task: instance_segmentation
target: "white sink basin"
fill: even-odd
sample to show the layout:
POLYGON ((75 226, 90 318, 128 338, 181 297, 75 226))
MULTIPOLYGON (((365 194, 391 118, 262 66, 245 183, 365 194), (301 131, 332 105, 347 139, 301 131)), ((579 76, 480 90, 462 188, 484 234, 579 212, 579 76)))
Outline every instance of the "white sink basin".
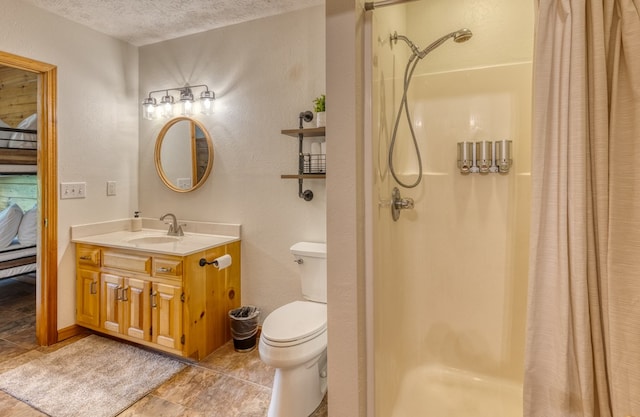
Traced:
POLYGON ((147 236, 135 238, 129 240, 126 242, 133 244, 157 244, 177 242, 181 239, 175 236, 168 236, 147 236))

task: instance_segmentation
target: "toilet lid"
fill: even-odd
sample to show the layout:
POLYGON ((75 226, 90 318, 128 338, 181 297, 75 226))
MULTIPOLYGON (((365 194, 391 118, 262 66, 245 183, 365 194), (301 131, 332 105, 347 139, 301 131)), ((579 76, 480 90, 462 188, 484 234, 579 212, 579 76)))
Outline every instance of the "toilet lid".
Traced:
POLYGON ((269 340, 276 342, 291 342, 309 338, 316 334, 326 330, 327 321, 326 304, 306 301, 296 301, 278 308, 268 315, 263 324, 262 329, 262 336, 269 340))

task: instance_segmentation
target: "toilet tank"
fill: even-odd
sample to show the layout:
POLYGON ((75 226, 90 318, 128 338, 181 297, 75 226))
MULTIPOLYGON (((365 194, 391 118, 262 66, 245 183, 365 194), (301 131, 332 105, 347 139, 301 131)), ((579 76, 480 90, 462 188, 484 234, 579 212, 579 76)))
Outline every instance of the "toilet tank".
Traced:
POLYGON ((326 290, 327 282, 326 243, 304 242, 298 242, 291 247, 290 250, 299 266, 301 282, 302 294, 305 299, 312 301, 326 303, 327 299, 326 290))

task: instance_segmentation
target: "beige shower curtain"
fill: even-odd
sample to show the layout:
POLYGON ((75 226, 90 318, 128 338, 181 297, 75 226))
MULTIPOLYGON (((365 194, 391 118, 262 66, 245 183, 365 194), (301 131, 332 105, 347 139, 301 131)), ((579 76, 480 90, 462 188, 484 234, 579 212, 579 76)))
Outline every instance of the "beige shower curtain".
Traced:
POLYGON ((640 0, 538 0, 534 62, 534 119, 532 169, 533 196, 524 406, 525 417, 558 417, 579 416, 640 417, 640 0))

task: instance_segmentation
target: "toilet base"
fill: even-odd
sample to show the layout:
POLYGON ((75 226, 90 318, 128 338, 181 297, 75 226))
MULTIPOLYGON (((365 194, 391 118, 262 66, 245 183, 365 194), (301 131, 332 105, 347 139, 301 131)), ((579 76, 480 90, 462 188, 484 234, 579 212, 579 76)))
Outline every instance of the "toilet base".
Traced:
POLYGON ((326 365, 326 353, 318 359, 307 364, 292 368, 276 368, 271 399, 268 412, 268 417, 295 417, 310 416, 320 404, 327 390, 326 365))

